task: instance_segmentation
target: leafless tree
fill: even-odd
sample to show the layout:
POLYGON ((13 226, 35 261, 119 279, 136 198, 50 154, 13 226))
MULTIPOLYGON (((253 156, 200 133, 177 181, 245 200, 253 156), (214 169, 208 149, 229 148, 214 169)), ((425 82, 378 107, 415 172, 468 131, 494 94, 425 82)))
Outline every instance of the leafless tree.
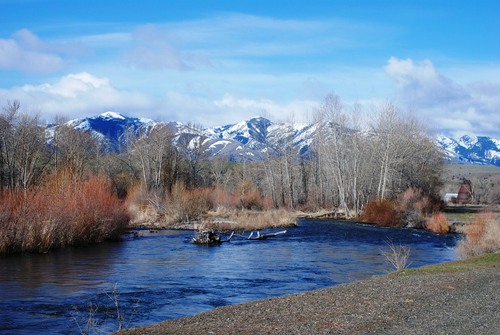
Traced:
POLYGON ((21 104, 16 100, 8 103, 0 117, 0 182, 3 188, 4 183, 12 190, 20 186, 25 192, 42 173, 47 162, 45 137, 43 128, 38 125, 38 118, 36 115, 32 116, 26 113, 20 114, 21 104))
POLYGON ((75 179, 82 179, 85 175, 93 173, 92 169, 92 165, 99 156, 100 150, 101 150, 99 142, 90 133, 77 130, 68 125, 64 124, 56 127, 53 144, 55 163, 55 170, 67 169, 75 179))

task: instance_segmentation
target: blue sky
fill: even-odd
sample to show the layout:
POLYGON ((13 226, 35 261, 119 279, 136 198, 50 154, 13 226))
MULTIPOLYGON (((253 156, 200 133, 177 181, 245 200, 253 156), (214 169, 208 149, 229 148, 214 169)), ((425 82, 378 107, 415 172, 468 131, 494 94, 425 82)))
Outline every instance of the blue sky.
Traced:
POLYGON ((308 122, 327 93, 338 93, 348 111, 357 103, 367 114, 390 101, 415 114, 433 131, 454 135, 470 134, 500 137, 500 19, 500 3, 493 1, 267 1, 122 1, 0 0, 0 103, 15 99, 20 100, 26 111, 39 113, 42 119, 50 122, 57 116, 72 118, 95 115, 110 110, 133 116, 149 117, 156 120, 192 122, 206 126, 222 125, 261 115, 276 121, 308 122))

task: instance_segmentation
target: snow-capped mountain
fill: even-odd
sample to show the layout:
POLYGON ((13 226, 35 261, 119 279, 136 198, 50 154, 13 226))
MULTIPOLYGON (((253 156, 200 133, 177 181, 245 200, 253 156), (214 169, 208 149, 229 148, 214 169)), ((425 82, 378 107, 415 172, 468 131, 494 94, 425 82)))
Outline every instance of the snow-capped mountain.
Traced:
MULTIPOLYGON (((136 135, 142 132, 146 132, 157 123, 152 120, 145 118, 136 118, 124 116, 118 113, 112 112, 106 112, 96 116, 76 119, 67 122, 64 124, 77 130, 89 132, 103 143, 106 143, 111 150, 118 151, 125 140, 126 135, 129 131, 136 135)), ((58 126, 54 126, 48 131, 50 132, 58 126)))
POLYGON ((500 166, 500 140, 482 136, 473 136, 465 135, 457 139, 441 135, 436 138, 437 143, 443 148, 450 161, 454 163, 468 163, 500 166))
MULTIPOLYGON (((253 161, 262 159, 267 156, 277 156, 290 149, 304 157, 309 156, 311 146, 320 128, 331 128, 335 126, 324 124, 300 124, 274 123, 264 117, 255 117, 239 123, 205 129, 199 129, 177 122, 156 122, 150 119, 129 117, 113 112, 107 112, 96 116, 69 121, 65 124, 76 129, 92 133, 96 138, 109 145, 111 149, 117 151, 124 142, 127 133, 147 133, 160 124, 165 125, 174 138, 174 143, 181 149, 201 148, 208 157, 222 157, 235 161, 253 161)), ((464 163, 500 165, 500 140, 487 137, 464 136, 458 139, 441 135, 436 137, 436 141, 443 149, 449 161, 453 163, 464 163)))

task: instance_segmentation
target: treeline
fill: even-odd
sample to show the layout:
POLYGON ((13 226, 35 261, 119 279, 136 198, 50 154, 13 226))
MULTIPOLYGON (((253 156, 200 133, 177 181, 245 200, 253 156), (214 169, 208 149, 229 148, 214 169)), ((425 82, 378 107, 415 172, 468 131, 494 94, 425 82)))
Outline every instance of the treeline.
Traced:
MULTIPOLYGON (((132 209, 132 219, 170 222, 188 220, 212 210, 258 209, 286 208, 313 211, 323 209, 339 211, 350 217, 357 216, 370 200, 394 199, 407 189, 415 189, 427 199, 436 198, 441 184, 442 154, 420 123, 390 103, 371 111, 368 118, 358 105, 348 111, 336 95, 328 95, 315 115, 316 135, 307 156, 300 155, 292 143, 283 141, 274 146, 270 144, 265 158, 259 161, 234 163, 224 159, 207 157, 203 137, 185 134, 177 138, 166 125, 159 124, 140 134, 130 132, 125 137, 123 148, 117 152, 110 151, 99 141, 88 133, 77 130, 63 124, 52 129, 51 142, 47 143, 47 130, 40 126, 37 116, 21 112, 19 101, 8 102, 0 116, 0 189, 3 201, 14 196, 28 203, 35 198, 34 193, 51 191, 44 197, 57 199, 57 192, 82 193, 85 188, 82 183, 92 180, 117 199, 121 199, 122 208, 132 209), (62 175, 74 187, 72 191, 54 188, 50 184, 62 175)), ((0 217, 2 239, 8 239, 4 233, 8 209, 2 205, 0 217)), ((123 226, 124 212, 117 215, 118 224, 123 226)), ((70 201, 91 202, 91 198, 70 201)), ((42 219, 49 222, 53 216, 42 219)), ((82 205, 82 210, 92 210, 82 205)))
POLYGON ((116 191, 107 175, 100 170, 99 162, 103 152, 96 140, 88 134, 66 127, 58 128, 54 142, 48 145, 45 128, 40 126, 36 115, 21 113, 21 104, 17 101, 7 103, 0 115, 0 254, 31 252, 42 252, 61 247, 91 244, 119 238, 129 223, 130 217, 126 204, 116 195, 116 191))

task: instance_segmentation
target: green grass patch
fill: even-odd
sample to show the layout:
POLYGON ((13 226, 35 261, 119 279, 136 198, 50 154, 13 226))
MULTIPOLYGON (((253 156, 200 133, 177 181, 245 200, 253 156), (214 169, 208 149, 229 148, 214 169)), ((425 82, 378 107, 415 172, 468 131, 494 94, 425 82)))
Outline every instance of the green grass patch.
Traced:
POLYGON ((438 273, 455 272, 473 269, 478 268, 484 268, 495 267, 500 266, 500 253, 492 253, 464 260, 449 262, 426 266, 418 268, 407 269, 391 273, 389 276, 401 276, 412 275, 427 274, 438 273))

